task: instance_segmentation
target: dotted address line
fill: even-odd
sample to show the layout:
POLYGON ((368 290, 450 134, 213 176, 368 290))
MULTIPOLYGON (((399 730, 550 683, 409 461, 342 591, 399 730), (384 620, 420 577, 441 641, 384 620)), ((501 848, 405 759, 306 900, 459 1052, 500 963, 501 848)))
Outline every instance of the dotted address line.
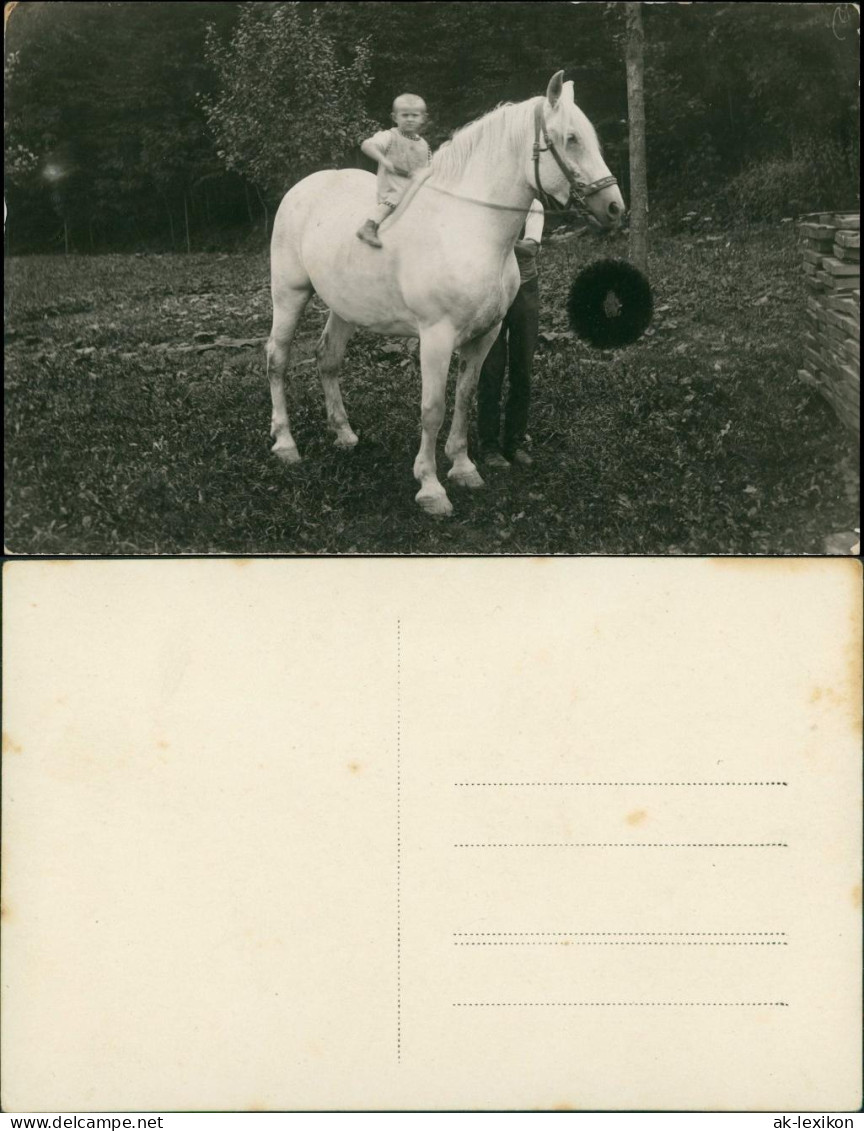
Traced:
POLYGON ((723 940, 702 941, 682 940, 678 941, 666 940, 649 940, 578 940, 572 943, 568 940, 548 941, 479 941, 455 942, 454 946, 471 947, 544 947, 561 947, 570 945, 583 946, 752 946, 789 946, 786 941, 757 941, 723 940))
POLYGON ((396 627, 396 1055, 397 1063, 401 1063, 402 1033, 402 1013, 401 990, 402 983, 401 958, 402 943, 401 920, 401 873, 402 853, 401 830, 401 620, 397 618, 396 627))
POLYGON ((486 842, 484 843, 455 843, 455 848, 619 848, 758 848, 789 847, 785 842, 617 842, 496 842, 486 842))
POLYGON ((479 782, 463 781, 453 783, 457 787, 573 787, 628 787, 632 786, 649 787, 755 787, 788 786, 787 781, 716 781, 686 782, 652 781, 590 781, 586 782, 574 781, 529 781, 479 782))
POLYGON ((547 936, 658 936, 785 936, 787 932, 749 932, 745 931, 725 932, 664 932, 611 931, 599 932, 574 931, 572 932, 453 932, 454 937, 547 936))
POLYGON ((454 1002, 452 1006, 462 1008, 488 1008, 492 1007, 519 1008, 586 1007, 788 1007, 789 1003, 784 1001, 762 1002, 747 1001, 743 1002, 677 1001, 670 1002, 652 1001, 563 1001, 561 1002, 454 1002))

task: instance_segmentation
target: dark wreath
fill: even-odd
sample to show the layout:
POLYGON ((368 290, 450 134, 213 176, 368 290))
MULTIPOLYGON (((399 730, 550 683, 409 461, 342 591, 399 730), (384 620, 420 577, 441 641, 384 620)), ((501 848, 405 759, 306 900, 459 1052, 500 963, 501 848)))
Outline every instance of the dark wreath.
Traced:
POLYGON ((620 259, 604 259, 591 264, 580 272, 572 283, 567 304, 569 322, 575 334, 596 348, 607 349, 625 346, 637 341, 650 324, 653 312, 653 301, 650 285, 645 275, 628 261, 620 259))

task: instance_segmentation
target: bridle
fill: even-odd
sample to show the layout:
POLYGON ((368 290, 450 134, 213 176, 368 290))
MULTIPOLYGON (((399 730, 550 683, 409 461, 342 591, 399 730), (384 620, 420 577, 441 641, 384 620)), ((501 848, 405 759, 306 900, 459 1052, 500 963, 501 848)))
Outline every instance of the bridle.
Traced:
MULTIPOLYGON (((596 224, 586 203, 588 198, 605 188, 618 183, 617 178, 611 174, 588 184, 580 181, 571 166, 562 158, 548 134, 543 113, 543 99, 537 102, 534 114, 534 142, 532 152, 537 197, 545 210, 553 212, 560 216, 567 215, 586 216, 596 224), (566 204, 562 205, 542 188, 539 167, 540 155, 549 151, 566 178, 570 191, 566 204), (545 147, 540 144, 541 133, 545 147)), ((525 208, 499 204, 462 195, 429 183, 428 176, 417 187, 428 189, 464 202, 483 206, 494 210, 527 213, 525 208)))
POLYGON ((534 166, 535 186, 538 198, 545 209, 559 213, 573 209, 579 214, 587 211, 586 202, 588 198, 605 188, 618 183, 616 177, 611 174, 588 184, 580 181, 572 167, 562 158, 549 136, 543 114, 543 101, 539 100, 536 105, 534 115, 534 141, 532 154, 534 166), (570 196, 564 206, 542 188, 539 168, 540 156, 544 152, 549 152, 563 173, 570 188, 570 196), (540 145, 541 133, 545 147, 540 145))

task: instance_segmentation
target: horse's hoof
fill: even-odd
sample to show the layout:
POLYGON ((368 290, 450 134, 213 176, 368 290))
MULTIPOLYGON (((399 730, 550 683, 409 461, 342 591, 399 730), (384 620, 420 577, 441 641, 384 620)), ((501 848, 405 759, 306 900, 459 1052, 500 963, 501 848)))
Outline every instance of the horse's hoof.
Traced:
POLYGON ((421 491, 415 498, 416 502, 419 504, 426 514, 438 517, 446 517, 452 515, 453 511, 453 507, 445 492, 440 495, 431 495, 423 496, 421 491))
POLYGON ((448 473, 448 479, 458 485, 470 489, 479 489, 485 485, 485 481, 475 467, 468 471, 457 471, 453 467, 448 473))
POLYGON ((282 462, 288 464, 296 464, 302 460, 296 445, 280 445, 276 444, 271 450, 273 455, 277 457, 282 462))
POLYGON ((350 430, 344 433, 340 433, 334 440, 334 445, 337 449, 350 450, 354 448, 359 443, 359 438, 354 432, 350 430))

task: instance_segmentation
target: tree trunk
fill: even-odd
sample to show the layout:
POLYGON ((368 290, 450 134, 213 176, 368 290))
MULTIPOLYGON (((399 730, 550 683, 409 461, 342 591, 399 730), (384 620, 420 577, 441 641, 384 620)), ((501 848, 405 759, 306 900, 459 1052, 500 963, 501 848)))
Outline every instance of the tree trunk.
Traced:
POLYGON ((269 214, 265 200, 260 191, 260 190, 256 184, 256 192, 262 207, 264 220, 264 232, 266 238, 269 232, 269 214))
POLYGON ((251 200, 249 193, 248 185, 244 180, 244 191, 247 210, 250 226, 254 227, 254 216, 252 211, 251 200))
POLYGON ((642 3, 629 1, 626 5, 627 36, 626 45, 626 60, 629 131, 630 198, 630 259, 642 272, 647 272, 647 218, 648 210, 644 98, 644 38, 642 18, 642 3))
POLYGON ((184 206, 185 232, 186 236, 186 245, 187 253, 191 253, 191 244, 189 223, 188 200, 186 193, 184 191, 184 198, 183 196, 184 206))
POLYGON ((64 218, 63 230, 64 236, 64 252, 67 257, 69 254, 69 246, 68 223, 65 217, 64 218))
POLYGON ((172 211, 170 199, 167 193, 157 190, 158 194, 162 200, 169 224, 170 235, 172 251, 176 251, 176 242, 172 211))

